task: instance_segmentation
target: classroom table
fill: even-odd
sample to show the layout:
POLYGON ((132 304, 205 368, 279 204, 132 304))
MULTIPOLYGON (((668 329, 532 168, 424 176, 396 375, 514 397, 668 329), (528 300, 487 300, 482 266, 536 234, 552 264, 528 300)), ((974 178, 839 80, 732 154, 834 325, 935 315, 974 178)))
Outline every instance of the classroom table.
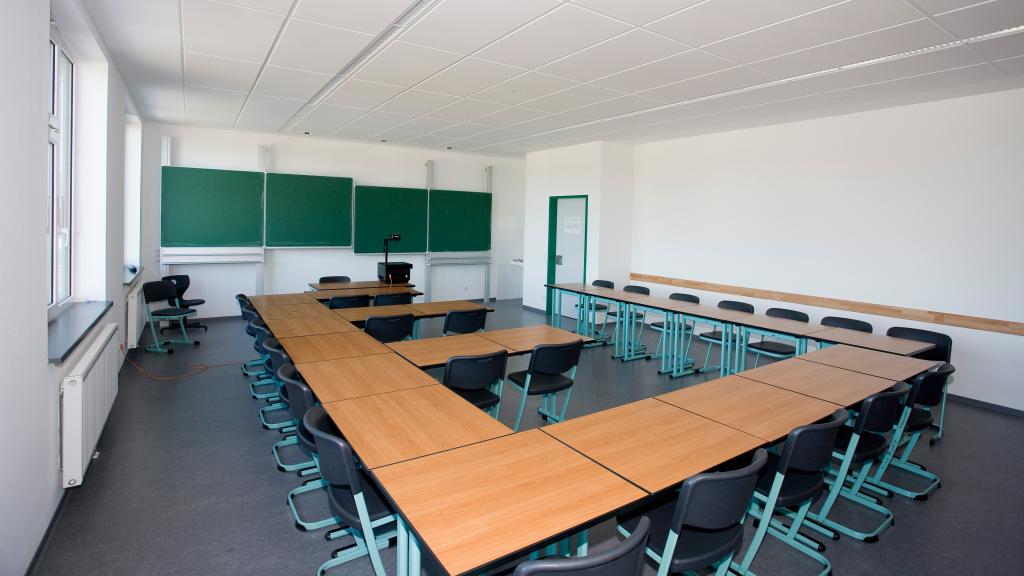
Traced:
POLYGON ((531 352, 537 345, 558 344, 564 344, 581 340, 587 343, 592 342, 593 338, 585 336, 565 330, 544 324, 540 325, 480 332, 477 335, 509 349, 514 354, 522 354, 531 352))
POLYGON ((277 306, 293 304, 304 304, 316 302, 305 292, 299 293, 278 294, 266 295, 256 295, 247 297, 254 307, 258 310, 272 306, 277 306))
POLYGON ((906 356, 913 356, 917 354, 934 348, 935 344, 926 342, 877 334, 842 328, 831 328, 814 333, 812 338, 827 347, 828 345, 843 344, 906 356))
POLYGON ((461 447, 512 434, 512 430, 436 381, 433 385, 322 404, 330 417, 358 455, 364 467, 372 469, 461 447))
POLYGON ((339 282, 321 283, 317 282, 307 284, 314 290, 360 290, 368 288, 408 287, 412 287, 416 285, 407 282, 403 283, 390 282, 386 282, 378 280, 371 280, 369 281, 361 281, 339 282))
POLYGON ((264 319, 272 334, 278 338, 315 335, 339 332, 349 332, 359 330, 356 326, 339 317, 331 315, 317 315, 311 316, 264 319))
POLYGON ((445 366, 449 358, 456 356, 466 356, 488 354, 504 350, 511 353, 507 348, 483 337, 479 334, 465 334, 440 337, 396 342, 387 344, 387 347, 418 367, 424 369, 445 366))
POLYGON ((389 352, 382 354, 376 354, 316 362, 302 363, 296 365, 303 378, 313 391, 321 403, 325 404, 359 397, 398 391, 419 387, 437 385, 437 381, 396 354, 389 352))
POLYGON ((450 311, 475 310, 484 309, 489 312, 493 312, 493 308, 487 307, 486 305, 466 300, 454 300, 450 301, 438 301, 426 303, 415 303, 408 305, 418 312, 419 316, 424 317, 443 317, 450 311))
POLYGON ((807 353, 808 335, 812 335, 828 328, 819 324, 769 316, 765 314, 749 314, 744 316, 738 317, 733 320, 739 327, 739 339, 740 345, 737 351, 735 372, 746 371, 747 357, 751 335, 760 335, 763 339, 767 337, 793 341, 796 356, 807 353))
POLYGON ((652 494, 678 484, 690 476, 703 472, 763 445, 764 440, 653 398, 649 398, 541 428, 546 433, 652 494))
POLYGON ((742 372, 742 377, 760 382, 846 407, 853 407, 869 396, 887 389, 896 384, 894 381, 827 365, 808 361, 801 358, 791 358, 742 372))
POLYGON ((344 290, 323 290, 306 292, 310 298, 322 302, 326 301, 335 296, 354 296, 367 295, 371 297, 386 294, 409 294, 414 297, 422 295, 422 293, 412 288, 404 287, 396 287, 391 287, 369 288, 344 290))
POLYGON ((655 397, 659 400, 773 443, 783 438, 796 427, 812 423, 830 415, 841 406, 777 387, 732 375, 685 388, 655 397))
POLYGON ((278 305, 263 308, 258 311, 259 315, 265 320, 271 319, 292 318, 315 316, 332 316, 331 311, 323 305, 316 302, 309 302, 311 303, 299 304, 278 305))
POLYGON ((419 313, 408 305, 400 304, 402 305, 389 305, 334 309, 333 312, 342 318, 350 322, 357 323, 363 323, 368 318, 372 316, 383 316, 411 314, 415 317, 419 316, 419 313))
POLYGON ((835 345, 803 355, 801 359, 867 374, 896 381, 907 380, 935 366, 937 361, 919 359, 845 345, 835 345))
POLYGON ((420 574, 420 541, 430 550, 449 574, 463 574, 527 551, 608 516, 645 497, 645 492, 540 430, 534 429, 376 469, 371 472, 399 511, 398 575, 420 574))
POLYGON ((389 353, 389 349, 372 337, 361 331, 336 333, 278 339, 295 365, 310 362, 314 362, 389 353))

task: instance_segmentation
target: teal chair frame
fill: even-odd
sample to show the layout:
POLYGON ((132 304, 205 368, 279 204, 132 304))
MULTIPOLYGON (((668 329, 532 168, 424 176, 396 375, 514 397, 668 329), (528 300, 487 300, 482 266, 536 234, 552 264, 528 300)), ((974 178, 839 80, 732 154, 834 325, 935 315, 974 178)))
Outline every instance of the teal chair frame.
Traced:
POLYGON ((333 517, 330 522, 340 527, 326 534, 326 539, 330 541, 347 536, 351 536, 355 542, 351 546, 335 551, 330 559, 323 563, 318 569, 318 576, 324 576, 330 568, 344 564, 358 558, 369 556, 375 576, 386 576, 379 550, 388 548, 390 538, 397 538, 400 546, 403 540, 399 535, 397 527, 377 535, 375 529, 397 521, 396 515, 387 516, 371 522, 365 500, 365 495, 361 492, 354 494, 357 511, 360 521, 360 527, 346 526, 341 518, 333 517), (374 546, 368 546, 368 540, 373 540, 374 546))
MULTIPOLYGON (((542 395, 542 405, 538 410, 542 417, 552 423, 563 422, 571 396, 573 385, 565 390, 564 400, 560 411, 558 407, 558 392, 542 395)), ((509 384, 521 392, 522 396, 518 410, 513 430, 518 433, 525 410, 527 399, 529 395, 529 389, 532 375, 528 373, 522 387, 509 379, 509 384)), ((569 370, 569 378, 575 382, 576 365, 569 370)))
MULTIPOLYGON (((164 346, 170 344, 177 344, 196 345, 200 342, 189 338, 186 326, 186 319, 196 315, 196 309, 185 309, 181 314, 154 317, 152 305, 148 298, 144 298, 148 322, 154 343, 145 347, 145 352, 168 353, 174 352, 164 346), (156 325, 158 321, 178 322, 182 338, 177 339, 161 340, 157 331, 156 325)), ((171 297, 180 307, 180 303, 175 292, 171 297)), ((164 282, 148 282, 147 284, 159 284, 164 282)), ((161 298, 153 301, 165 300, 169 298, 161 298)), ((173 283, 165 282, 171 285, 173 291, 173 283)))

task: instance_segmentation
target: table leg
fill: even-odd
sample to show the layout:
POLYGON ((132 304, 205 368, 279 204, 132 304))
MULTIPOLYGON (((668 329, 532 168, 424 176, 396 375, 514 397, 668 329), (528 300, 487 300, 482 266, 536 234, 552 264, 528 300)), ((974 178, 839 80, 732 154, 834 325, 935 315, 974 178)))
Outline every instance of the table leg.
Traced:
POLYGON ((397 526, 397 556, 396 569, 398 576, 408 576, 408 535, 406 526, 404 520, 399 517, 396 522, 397 526))
POLYGON ((410 530, 408 533, 408 576, 420 576, 422 572, 421 563, 421 558, 420 549, 416 538, 410 530))

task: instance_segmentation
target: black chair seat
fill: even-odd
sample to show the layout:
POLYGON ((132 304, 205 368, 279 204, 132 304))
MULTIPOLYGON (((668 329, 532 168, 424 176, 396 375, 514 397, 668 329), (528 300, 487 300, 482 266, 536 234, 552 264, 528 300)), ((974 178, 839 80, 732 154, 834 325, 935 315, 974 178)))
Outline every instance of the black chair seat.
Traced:
MULTIPOLYGON (((887 440, 884 436, 869 432, 863 432, 857 445, 852 461, 854 463, 859 463, 874 459, 884 453, 888 445, 887 440)), ((853 429, 846 425, 838 430, 835 448, 838 451, 845 452, 853 435, 853 429)))
MULTIPOLYGON (((573 384, 573 380, 561 374, 554 375, 534 374, 530 382, 529 395, 543 395, 558 392, 570 388, 573 384)), ((527 371, 519 371, 508 374, 508 379, 514 383, 521 387, 525 386, 527 371)))
MULTIPOLYGON (((328 485, 329 502, 332 513, 339 517, 349 526, 360 528, 360 522, 354 499, 348 487, 340 488, 332 485, 328 485)), ((358 470, 360 477, 369 518, 374 521, 394 514, 384 497, 376 487, 374 482, 363 469, 358 470)))
POLYGON ((165 308, 151 311, 153 317, 173 318, 195 314, 195 310, 184 308, 172 307, 174 308, 165 308))
POLYGON ((907 422, 906 432, 915 432, 927 429, 933 424, 933 414, 928 410, 921 408, 913 408, 907 422))
MULTIPOLYGON (((607 316, 617 317, 621 314, 619 310, 612 310, 607 312, 607 316)), ((642 318, 646 315, 645 314, 642 310, 634 315, 638 318, 642 318)))
POLYGON ((751 350, 780 355, 795 355, 796 351, 795 347, 789 344, 767 340, 749 344, 748 347, 751 350))
MULTIPOLYGON (((654 329, 659 330, 663 330, 665 325, 666 324, 662 321, 651 322, 650 326, 654 329)), ((687 328, 692 328, 692 323, 686 322, 687 328)))
MULTIPOLYGON (((722 338, 722 332, 716 329, 715 331, 698 334, 699 337, 704 340, 708 340, 716 342, 721 342, 722 338)), ((726 338, 730 340, 735 339, 734 335, 730 335, 726 338)))
POLYGON ((307 455, 311 455, 316 450, 315 439, 310 432, 306 429, 304 425, 299 425, 296 427, 298 443, 298 447, 307 455))
POLYGON ((204 304, 207 302, 203 299, 181 299, 180 303, 182 307, 188 308, 204 304))
POLYGON ((500 400, 499 396, 486 389, 477 389, 471 390, 451 388, 452 391, 478 408, 485 410, 498 404, 500 400))
MULTIPOLYGON (((786 476, 780 491, 777 507, 786 507, 800 504, 809 499, 820 495, 825 486, 824 475, 820 472, 801 472, 795 469, 791 469, 786 472, 786 476)), ((774 482, 779 463, 779 456, 769 452, 766 464, 757 482, 756 491, 768 497, 774 482)))

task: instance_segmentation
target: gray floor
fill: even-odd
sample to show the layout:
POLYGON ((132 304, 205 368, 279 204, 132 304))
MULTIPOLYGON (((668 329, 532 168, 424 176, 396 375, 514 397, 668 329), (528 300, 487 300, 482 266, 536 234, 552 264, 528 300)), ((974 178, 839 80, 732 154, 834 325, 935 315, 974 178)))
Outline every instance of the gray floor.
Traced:
MULTIPOLYGON (((211 365, 204 373, 172 381, 152 381, 127 363, 122 371, 119 395, 84 485, 70 491, 33 573, 37 575, 311 575, 339 544, 326 542, 321 534, 296 531, 284 495, 299 483, 295 475, 277 471, 269 450, 280 434, 262 429, 255 416, 259 404, 250 398, 237 364, 254 355, 239 318, 209 321, 209 333, 197 333, 203 345, 163 356, 132 351, 131 358, 153 375, 180 375, 199 362, 211 365)), ((827 545, 835 574, 1018 574, 1024 564, 1024 532, 1018 527, 1024 508, 1024 492, 1018 487, 1024 470, 1024 420, 954 402, 948 410, 947 436, 937 447, 921 446, 914 457, 942 476, 944 486, 925 503, 896 498, 887 502, 898 522, 875 545, 845 539, 827 545)), ((610 359, 610 347, 585 350, 569 412, 578 416, 703 381, 703 375, 674 380, 658 375, 652 362, 640 361, 625 364, 610 359)), ((754 567, 761 575, 811 574, 814 565, 769 537, 754 567)), ((543 315, 521 308, 519 301, 501 301, 489 319, 489 329, 543 323, 543 315)), ((314 518, 326 515, 322 493, 312 493, 301 501, 303 512, 314 518)), ((371 575, 369 562, 355 561, 336 569, 331 574, 371 575)), ((616 538, 609 522, 592 531, 592 542, 606 546, 616 538)), ((423 337, 439 334, 441 322, 431 319, 423 329, 423 337)), ((501 421, 512 423, 514 401, 505 401, 501 421)), ((526 426, 541 425, 530 403, 526 426)), ((393 574, 394 548, 383 555, 389 572, 393 574)), ((515 358, 512 367, 525 366, 525 358, 515 358)), ((702 358, 703 348, 697 347, 694 354, 702 358)), ((853 511, 851 521, 863 520, 853 511)), ((507 400, 518 399, 512 389, 507 400)))

